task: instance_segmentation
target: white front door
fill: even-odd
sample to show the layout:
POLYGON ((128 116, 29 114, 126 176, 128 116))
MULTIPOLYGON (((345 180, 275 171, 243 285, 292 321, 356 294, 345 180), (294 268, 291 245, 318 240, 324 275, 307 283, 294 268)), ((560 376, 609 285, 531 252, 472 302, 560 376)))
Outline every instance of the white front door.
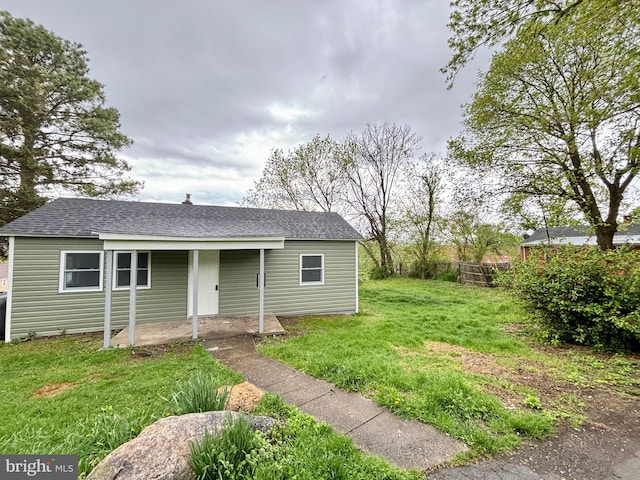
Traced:
MULTIPOLYGON (((198 316, 213 315, 218 313, 219 287, 219 262, 220 254, 219 250, 200 250, 198 254, 199 259, 198 266, 198 305, 197 312, 198 316)), ((192 276, 193 260, 193 252, 189 252, 188 291, 188 316, 192 316, 193 312, 192 304, 193 302, 193 280, 192 276)))

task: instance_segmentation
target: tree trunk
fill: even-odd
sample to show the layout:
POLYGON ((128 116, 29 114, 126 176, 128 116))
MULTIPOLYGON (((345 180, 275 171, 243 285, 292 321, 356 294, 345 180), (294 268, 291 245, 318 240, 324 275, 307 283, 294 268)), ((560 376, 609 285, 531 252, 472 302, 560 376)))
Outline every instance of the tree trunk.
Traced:
POLYGON ((596 236, 598 247, 602 250, 610 250, 614 248, 613 239, 615 234, 617 230, 618 224, 607 224, 605 225, 598 225, 596 228, 596 236))

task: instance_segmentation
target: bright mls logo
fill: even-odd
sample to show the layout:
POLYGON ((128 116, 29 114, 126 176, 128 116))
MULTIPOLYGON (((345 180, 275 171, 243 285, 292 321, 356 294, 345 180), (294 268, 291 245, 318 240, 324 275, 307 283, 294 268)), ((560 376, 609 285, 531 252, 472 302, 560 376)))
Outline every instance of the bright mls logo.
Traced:
POLYGON ((78 476, 78 459, 77 455, 0 455, 0 479, 7 480, 37 479, 58 480, 77 480, 78 476))

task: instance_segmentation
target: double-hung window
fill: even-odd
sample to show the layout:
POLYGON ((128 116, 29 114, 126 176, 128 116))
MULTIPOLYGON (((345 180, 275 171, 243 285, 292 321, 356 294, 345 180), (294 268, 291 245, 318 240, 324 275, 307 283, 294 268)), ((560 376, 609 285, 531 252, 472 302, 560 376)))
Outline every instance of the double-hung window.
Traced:
POLYGON ((99 251, 61 251, 61 262, 59 288, 60 292, 102 290, 103 266, 103 254, 99 251))
POLYGON ((300 285, 313 285, 324 284, 324 254, 302 254, 300 257, 300 285))
MULTIPOLYGON (((130 287, 131 277, 131 252, 115 252, 114 287, 114 289, 124 289, 130 287)), ((150 256, 149 252, 137 252, 137 288, 150 288, 150 256)))

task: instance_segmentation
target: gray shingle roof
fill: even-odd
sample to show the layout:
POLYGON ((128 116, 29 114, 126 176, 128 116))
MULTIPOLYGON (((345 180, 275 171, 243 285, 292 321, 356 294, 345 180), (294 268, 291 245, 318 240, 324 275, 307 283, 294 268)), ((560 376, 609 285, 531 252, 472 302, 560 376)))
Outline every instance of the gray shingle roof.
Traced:
MULTIPOLYGON (((534 244, 547 241, 547 230, 552 244, 555 240, 578 239, 584 239, 584 244, 591 237, 595 238, 595 234, 588 226, 582 225, 576 226, 548 227, 548 229, 540 228, 534 231, 521 245, 534 244)), ((640 224, 627 224, 620 225, 614 239, 614 243, 626 243, 634 237, 640 236, 640 224)))
POLYGON ((56 236, 96 236, 100 233, 196 238, 283 237, 287 239, 319 239, 358 240, 362 236, 337 213, 295 211, 216 206, 154 203, 129 201, 59 198, 0 228, 0 236, 16 235, 21 236, 35 235, 56 236))

